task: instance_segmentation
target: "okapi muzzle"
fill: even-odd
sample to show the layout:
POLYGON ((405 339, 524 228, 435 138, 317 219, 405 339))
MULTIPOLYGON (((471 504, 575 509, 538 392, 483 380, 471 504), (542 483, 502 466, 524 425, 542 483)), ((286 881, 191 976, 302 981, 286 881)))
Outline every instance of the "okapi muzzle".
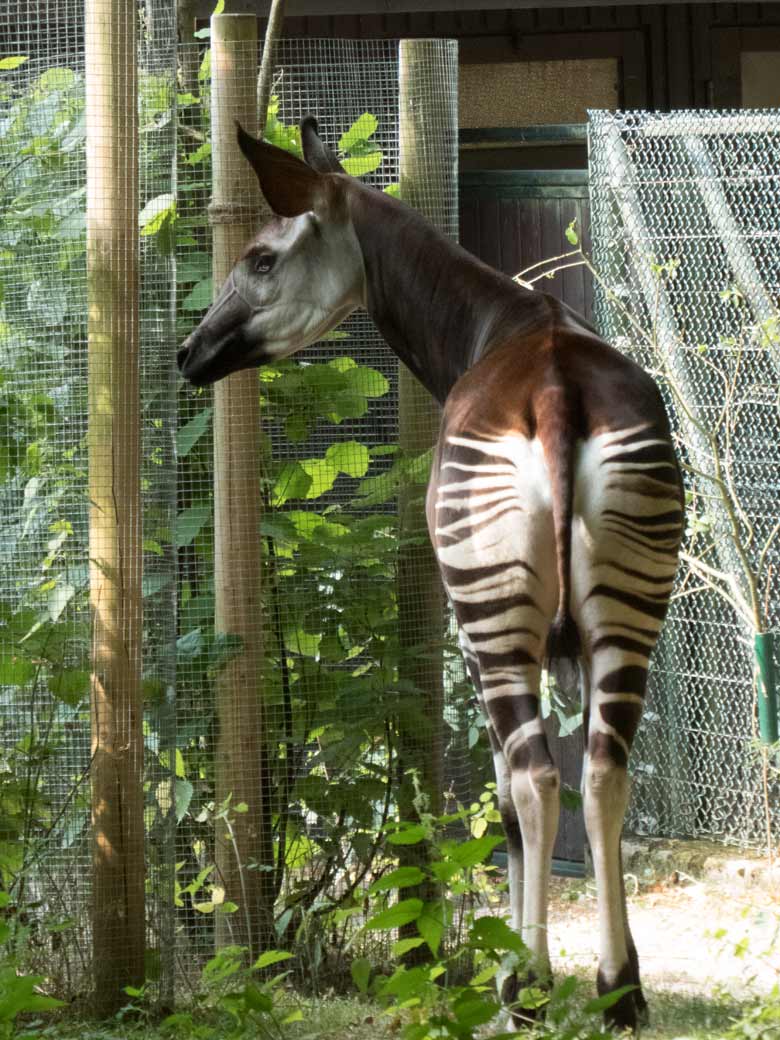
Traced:
POLYGON ((261 363, 267 359, 263 356, 262 341, 258 341, 257 335, 252 336, 250 327, 257 310, 241 294, 236 284, 234 272, 230 273, 218 297, 200 324, 183 343, 177 354, 177 364, 182 375, 195 386, 209 385, 238 370, 261 363))

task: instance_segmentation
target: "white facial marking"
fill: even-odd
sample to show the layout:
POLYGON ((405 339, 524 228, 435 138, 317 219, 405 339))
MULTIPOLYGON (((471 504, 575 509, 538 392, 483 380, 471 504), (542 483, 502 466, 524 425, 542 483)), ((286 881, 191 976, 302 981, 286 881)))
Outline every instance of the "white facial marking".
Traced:
POLYGON ((260 355, 266 360, 285 357, 315 342, 365 301, 365 272, 362 253, 354 228, 349 220, 332 221, 320 218, 310 212, 297 217, 279 221, 262 232, 256 252, 273 256, 273 265, 266 274, 253 269, 251 259, 239 262, 234 274, 243 299, 254 309, 245 330, 247 340, 257 342, 260 355))

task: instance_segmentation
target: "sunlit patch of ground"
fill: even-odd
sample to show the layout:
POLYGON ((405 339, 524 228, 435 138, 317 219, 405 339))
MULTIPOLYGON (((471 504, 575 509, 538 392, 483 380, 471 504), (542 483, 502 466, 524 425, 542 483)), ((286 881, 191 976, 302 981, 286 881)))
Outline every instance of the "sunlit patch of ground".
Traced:
MULTIPOLYGON (((721 991, 738 1000, 769 989, 780 980, 780 896, 770 887, 752 887, 727 880, 719 882, 679 878, 674 882, 662 882, 632 891, 629 877, 629 916, 646 987, 658 991, 710 998, 721 991)), ((595 976, 598 927, 595 888, 590 881, 573 882, 556 878, 550 918, 550 950, 560 972, 591 970, 595 976)))

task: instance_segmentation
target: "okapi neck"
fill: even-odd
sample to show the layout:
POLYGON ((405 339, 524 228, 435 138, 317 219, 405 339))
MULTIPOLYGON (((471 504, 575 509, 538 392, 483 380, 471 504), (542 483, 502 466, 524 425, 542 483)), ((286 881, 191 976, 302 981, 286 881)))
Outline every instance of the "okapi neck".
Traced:
POLYGON ((491 269, 422 218, 417 212, 381 192, 360 185, 350 196, 350 211, 363 255, 366 273, 366 308, 390 347, 442 405, 456 381, 485 354, 514 336, 543 327, 550 321, 550 307, 544 295, 524 289, 507 276, 491 269))

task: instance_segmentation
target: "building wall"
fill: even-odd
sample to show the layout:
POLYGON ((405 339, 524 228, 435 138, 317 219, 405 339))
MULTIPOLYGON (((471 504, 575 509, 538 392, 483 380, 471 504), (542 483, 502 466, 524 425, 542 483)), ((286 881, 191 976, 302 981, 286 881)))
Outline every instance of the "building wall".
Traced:
POLYGON ((287 36, 388 38, 437 36, 459 38, 464 57, 481 48, 512 48, 521 59, 551 60, 578 57, 617 57, 621 62, 621 106, 662 110, 692 107, 724 107, 739 103, 740 49, 746 42, 741 35, 755 33, 757 40, 771 29, 769 50, 780 49, 780 3, 747 3, 743 2, 612 6, 435 13, 328 15, 287 18, 284 31, 287 36))

